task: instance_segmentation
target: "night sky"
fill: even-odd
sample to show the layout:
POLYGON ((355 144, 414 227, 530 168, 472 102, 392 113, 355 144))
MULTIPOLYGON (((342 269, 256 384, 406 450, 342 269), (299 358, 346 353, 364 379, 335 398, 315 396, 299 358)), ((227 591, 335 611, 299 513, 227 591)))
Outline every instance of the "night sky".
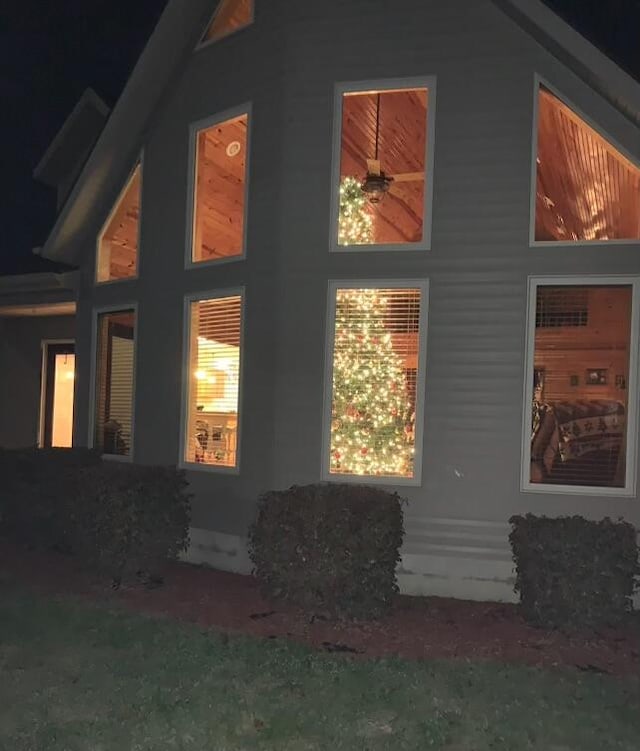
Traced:
MULTIPOLYGON (((4 10, 0 22, 0 75, 3 189, 0 216, 3 230, 0 241, 0 274, 30 270, 31 248, 43 243, 54 219, 55 199, 53 192, 32 180, 31 172, 86 87, 91 86, 112 108, 165 5, 167 0, 24 0, 13 2, 9 15, 4 10)), ((640 80, 640 0, 544 0, 553 8, 632 74, 640 80)))

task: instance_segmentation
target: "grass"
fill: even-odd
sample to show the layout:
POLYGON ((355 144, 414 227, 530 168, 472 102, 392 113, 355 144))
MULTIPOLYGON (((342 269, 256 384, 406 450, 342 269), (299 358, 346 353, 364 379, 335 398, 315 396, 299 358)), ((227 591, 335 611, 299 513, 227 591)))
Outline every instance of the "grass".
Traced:
POLYGON ((640 679, 624 680, 603 676, 563 671, 547 672, 523 667, 455 662, 412 663, 399 660, 356 661, 318 653, 288 643, 227 636, 193 627, 71 601, 40 598, 15 589, 0 589, 0 749, 15 751, 139 751, 173 749, 235 751, 255 749, 312 750, 445 749, 455 751, 542 749, 546 751, 637 750, 640 737, 640 679))

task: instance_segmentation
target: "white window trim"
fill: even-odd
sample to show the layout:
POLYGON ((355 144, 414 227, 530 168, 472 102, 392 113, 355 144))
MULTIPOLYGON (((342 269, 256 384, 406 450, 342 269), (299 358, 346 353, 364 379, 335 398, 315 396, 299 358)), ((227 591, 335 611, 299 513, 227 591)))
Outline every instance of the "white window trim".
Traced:
POLYGON ((185 253, 185 268, 189 270, 238 262, 245 260, 247 255, 247 240, 249 209, 249 188, 251 169, 252 127, 253 127, 252 102, 247 102, 217 114, 191 123, 189 127, 189 152, 187 176, 187 211, 185 253), (247 132, 244 199, 242 253, 231 257, 204 261, 193 261, 193 245, 195 221, 195 202, 197 155, 197 138, 198 132, 243 115, 247 115, 247 132))
POLYGON ((329 280, 328 289, 325 347, 324 387, 321 462, 321 476, 324 481, 339 483, 351 483, 390 486, 420 486, 422 482, 423 449, 425 428, 424 417, 426 394, 426 366, 429 293, 429 281, 425 278, 417 279, 395 279, 329 280), (391 475, 379 476, 344 474, 334 474, 330 472, 330 455, 333 367, 333 358, 335 338, 336 293, 338 289, 376 289, 378 288, 421 289, 421 303, 419 321, 418 363, 416 389, 415 421, 416 431, 414 447, 414 475, 410 478, 391 475))
MULTIPOLYGON (((43 448, 44 444, 45 403, 46 397, 46 389, 48 374, 47 362, 49 346, 63 344, 73 344, 75 350, 75 339, 70 338, 68 339, 45 339, 41 340, 41 376, 39 406, 38 433, 37 438, 37 444, 38 448, 43 448)), ((74 445, 73 436, 74 431, 72 426, 72 445, 74 445)), ((74 408, 75 406, 75 387, 74 389, 74 408)), ((74 424, 75 422, 75 414, 74 416, 74 424)))
POLYGON ((206 40, 205 36, 208 30, 213 23, 221 6, 222 0, 220 0, 217 4, 215 9, 208 21, 197 45, 196 44, 195 52, 199 51, 233 36, 251 26, 255 21, 255 0, 251 4, 251 16, 249 21, 241 26, 217 38, 206 40))
POLYGON ((333 141, 332 150, 330 227, 329 251, 339 253, 353 253, 399 251, 426 251, 431 249, 433 206, 433 190, 435 147, 436 92, 437 87, 436 76, 422 76, 401 78, 368 80, 335 84, 334 93, 333 141), (428 91, 428 101, 425 146, 425 178, 423 231, 421 240, 413 243, 395 243, 342 246, 338 244, 339 198, 342 117, 343 94, 356 92, 363 93, 370 91, 390 91, 400 89, 415 89, 425 87, 428 91))
POLYGON ((638 339, 640 332, 640 276, 626 275, 600 276, 596 275, 570 276, 529 276, 523 400, 521 472, 521 490, 525 492, 549 494, 631 498, 636 496, 636 460, 638 425, 638 339), (621 488, 582 486, 565 486, 530 482, 531 434, 532 423, 531 402, 533 391, 533 375, 535 355, 535 332, 537 287, 564 285, 632 286, 632 296, 628 382, 627 387, 628 399, 626 419, 626 469, 625 486, 621 488))
MULTIPOLYGON (((640 245, 640 239, 628 239, 561 241, 539 241, 535 239, 538 141, 538 94, 541 86, 547 89, 613 147, 620 152, 622 156, 640 169, 640 157, 633 155, 610 134, 581 109, 577 106, 546 79, 535 72, 533 91, 533 114, 531 148, 530 199, 529 234, 529 246, 533 248, 565 248, 589 246, 618 246, 640 245)), ((640 203, 637 210, 640 212, 640 203)))
POLYGON ((94 258, 94 285, 100 287, 117 284, 124 284, 133 282, 138 280, 140 275, 141 249, 141 234, 143 210, 144 172, 144 149, 142 149, 134 165, 130 170, 122 187, 118 193, 96 239, 96 244, 94 258), (124 196, 133 178, 135 171, 139 167, 140 171, 140 205, 137 232, 137 242, 136 271, 135 275, 121 279, 111 279, 100 281, 98 277, 100 247, 103 236, 124 196))
POLYGON ((185 295, 183 305, 183 346, 182 369, 182 387, 178 466, 182 469, 199 471, 216 474, 239 475, 241 464, 241 441, 242 437, 244 360, 245 323, 246 317, 245 313, 246 295, 244 285, 238 287, 219 289, 190 293, 185 295), (210 465, 197 462, 190 462, 185 459, 186 453, 186 437, 188 426, 190 379, 189 371, 191 340, 191 303, 231 297, 240 296, 241 300, 240 342, 239 361, 237 429, 236 438, 236 462, 234 467, 215 465, 210 465))
POLYGON ((88 448, 95 448, 96 402, 97 355, 98 323, 98 317, 104 313, 121 312, 132 310, 134 314, 134 356, 132 380, 132 406, 130 452, 128 456, 101 453, 103 460, 129 463, 133 462, 135 447, 136 386, 138 350, 138 329, 139 323, 137 302, 122 302, 93 308, 92 315, 92 332, 90 381, 88 442, 88 448))

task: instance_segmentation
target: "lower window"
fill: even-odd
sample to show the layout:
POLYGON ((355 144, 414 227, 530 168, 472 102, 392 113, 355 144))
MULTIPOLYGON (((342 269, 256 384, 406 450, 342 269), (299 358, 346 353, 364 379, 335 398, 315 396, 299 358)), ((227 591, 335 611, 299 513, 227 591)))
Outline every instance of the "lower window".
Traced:
POLYGON ((221 467, 234 468, 238 467, 238 437, 241 354, 242 294, 203 299, 189 300, 187 309, 189 334, 187 360, 189 378, 186 400, 186 435, 184 443, 184 462, 221 467))
POLYGON ((132 422, 135 344, 135 311, 130 309, 100 313, 97 317, 95 426, 93 445, 107 455, 130 456, 132 445, 132 422))
POLYGON ((352 287, 331 283, 330 394, 329 407, 326 416, 325 474, 363 476, 374 478, 396 478, 419 482, 419 456, 424 367, 424 337, 426 333, 426 283, 422 282, 410 286, 374 285, 352 287))
POLYGON ((623 489, 627 486, 630 430, 633 426, 631 410, 635 407, 629 397, 630 377, 636 364, 632 363, 632 315, 635 283, 561 283, 541 281, 533 283, 530 313, 531 339, 528 366, 530 390, 530 426, 527 441, 530 446, 530 459, 526 468, 529 482, 534 485, 569 486, 623 489))

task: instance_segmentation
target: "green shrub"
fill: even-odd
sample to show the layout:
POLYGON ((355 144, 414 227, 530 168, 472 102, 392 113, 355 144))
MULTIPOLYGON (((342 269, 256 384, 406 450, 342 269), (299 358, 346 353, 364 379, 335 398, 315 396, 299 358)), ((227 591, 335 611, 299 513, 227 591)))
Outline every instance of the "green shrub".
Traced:
POLYGON ((630 523, 612 521, 608 518, 598 522, 587 520, 579 516, 556 518, 537 517, 530 515, 511 517, 512 530, 510 538, 516 569, 516 590, 519 594, 523 614, 527 621, 537 626, 573 630, 583 628, 596 628, 620 623, 631 609, 636 577, 640 572, 635 528, 630 523))
POLYGON ((268 492, 259 499, 257 520, 249 532, 249 553, 254 565, 254 572, 265 594, 272 599, 281 599, 301 607, 310 613, 341 617, 365 618, 376 617, 388 610, 397 591, 396 571, 403 537, 402 501, 399 496, 373 487, 342 484, 315 484, 302 487, 296 486, 284 491, 268 492))
POLYGON ((101 465, 84 470, 80 475, 79 492, 71 523, 74 530, 73 550, 91 567, 111 576, 117 583, 140 573, 157 577, 164 561, 176 558, 180 552, 186 550, 189 541, 190 503, 184 472, 168 467, 151 467, 104 461, 101 465))
POLYGON ((80 448, 58 448, 46 449, 29 448, 16 450, 0 448, 0 531, 14 541, 39 546, 69 549, 72 533, 69 527, 70 512, 78 493, 78 482, 81 470, 99 464, 101 460, 97 452, 80 448))

